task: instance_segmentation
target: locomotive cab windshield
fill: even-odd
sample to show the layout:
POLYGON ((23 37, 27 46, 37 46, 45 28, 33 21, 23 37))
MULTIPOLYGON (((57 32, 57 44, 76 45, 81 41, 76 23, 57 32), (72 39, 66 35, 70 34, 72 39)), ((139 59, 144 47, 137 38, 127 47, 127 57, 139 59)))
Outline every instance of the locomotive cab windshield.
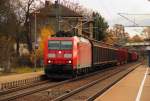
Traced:
POLYGON ((51 50, 71 50, 73 45, 72 42, 73 41, 53 41, 51 39, 48 43, 48 49, 51 50))

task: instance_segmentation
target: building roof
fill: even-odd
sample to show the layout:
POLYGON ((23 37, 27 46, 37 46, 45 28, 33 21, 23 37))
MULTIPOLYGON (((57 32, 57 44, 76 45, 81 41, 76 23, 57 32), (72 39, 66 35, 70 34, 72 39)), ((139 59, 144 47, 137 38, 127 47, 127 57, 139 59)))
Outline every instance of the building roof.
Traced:
MULTIPOLYGON (((36 11, 37 12, 41 12, 37 15, 46 16, 53 17, 57 17, 55 16, 59 14, 60 15, 58 16, 65 17, 81 17, 83 16, 70 9, 62 5, 59 5, 59 10, 58 9, 58 4, 56 8, 56 4, 51 4, 49 5, 48 5, 36 11), (57 12, 59 11, 59 13, 57 12)), ((32 15, 34 13, 33 11, 32 15)))

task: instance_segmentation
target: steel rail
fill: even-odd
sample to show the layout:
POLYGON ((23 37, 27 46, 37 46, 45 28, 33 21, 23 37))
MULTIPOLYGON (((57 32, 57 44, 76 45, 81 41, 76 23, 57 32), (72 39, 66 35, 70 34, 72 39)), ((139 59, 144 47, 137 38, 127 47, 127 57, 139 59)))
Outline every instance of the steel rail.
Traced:
MULTIPOLYGON (((79 93, 84 90, 91 87, 96 84, 105 80, 121 72, 125 70, 124 68, 120 70, 119 70, 114 73, 109 74, 104 76, 101 78, 92 82, 80 87, 68 93, 58 97, 52 101, 62 101, 67 99, 78 93, 79 93)), ((132 71, 140 65, 139 63, 138 65, 134 66, 134 67, 134 68, 129 71, 119 79, 117 79, 119 80, 115 82, 108 86, 107 89, 109 88, 117 82, 122 78, 128 74, 128 73, 132 71)), ((92 97, 88 98, 89 101, 93 101, 93 99, 98 95, 93 95, 92 97)), ((105 89, 104 89, 103 92, 107 90, 105 89)), ((131 67, 128 68, 130 68, 133 67, 132 65, 131 67)))
POLYGON ((98 92, 87 99, 87 101, 91 101, 95 100, 95 99, 106 91, 111 87, 114 85, 126 76, 131 72, 135 70, 136 68, 140 66, 140 64, 134 67, 134 68, 130 70, 125 74, 119 78, 117 78, 119 79, 113 82, 109 85, 103 89, 98 91, 98 92))
POLYGON ((53 82, 49 83, 49 82, 42 85, 36 85, 31 87, 25 88, 19 90, 18 88, 18 90, 13 92, 14 91, 7 91, 5 92, 9 92, 1 95, 0 96, 0 101, 5 101, 3 100, 7 101, 22 97, 28 95, 39 92, 44 90, 58 86, 63 84, 78 80, 83 79, 87 77, 89 77, 95 75, 99 73, 103 73, 102 72, 114 69, 114 67, 110 67, 112 68, 109 68, 95 72, 88 74, 82 75, 84 76, 79 76, 79 77, 68 80, 63 81, 59 82, 53 82))

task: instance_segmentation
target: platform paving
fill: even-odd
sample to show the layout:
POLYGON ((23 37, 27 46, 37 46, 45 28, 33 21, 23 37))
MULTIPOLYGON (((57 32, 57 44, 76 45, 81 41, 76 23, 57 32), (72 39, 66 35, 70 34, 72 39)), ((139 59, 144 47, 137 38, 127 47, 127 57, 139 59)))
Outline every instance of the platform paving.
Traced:
POLYGON ((143 91, 141 95, 141 100, 139 101, 150 101, 150 68, 149 68, 147 77, 145 81, 144 88, 143 86, 143 91))
POLYGON ((120 81, 109 89, 104 93, 96 99, 94 100, 97 101, 150 101, 150 77, 149 72, 150 74, 150 67, 149 69, 146 65, 142 65, 136 69, 132 72, 130 73, 120 81), (145 81, 144 79, 145 77, 145 81))

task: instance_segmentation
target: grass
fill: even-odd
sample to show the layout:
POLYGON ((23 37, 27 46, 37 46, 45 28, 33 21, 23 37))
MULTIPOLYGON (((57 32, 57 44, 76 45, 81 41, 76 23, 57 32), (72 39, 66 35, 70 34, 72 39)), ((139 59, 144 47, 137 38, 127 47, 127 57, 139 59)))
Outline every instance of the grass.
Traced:
MULTIPOLYGON (((34 68, 28 67, 21 67, 19 68, 20 67, 16 68, 15 67, 14 72, 16 72, 18 74, 23 73, 27 73, 34 72, 34 68)), ((38 67, 37 66, 36 71, 42 71, 44 69, 40 67, 38 67)))

